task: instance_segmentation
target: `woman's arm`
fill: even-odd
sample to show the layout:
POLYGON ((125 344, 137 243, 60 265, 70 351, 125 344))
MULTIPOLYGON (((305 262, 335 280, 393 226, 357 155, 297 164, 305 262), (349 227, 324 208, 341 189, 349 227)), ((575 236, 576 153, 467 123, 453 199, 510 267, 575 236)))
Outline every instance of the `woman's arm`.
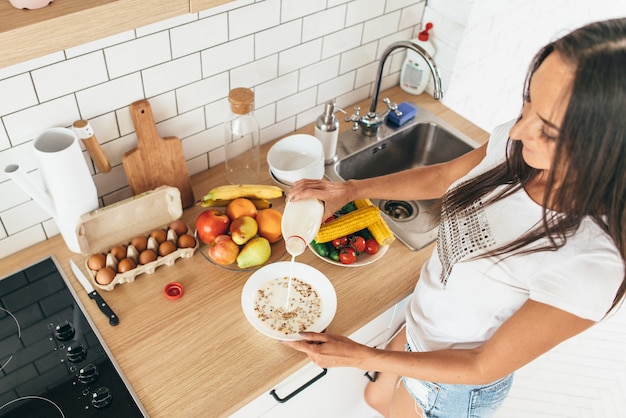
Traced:
POLYGON ((502 325, 489 341, 474 349, 452 349, 417 353, 380 350, 358 344, 345 337, 313 333, 303 333, 304 341, 292 341, 283 343, 305 353, 320 367, 350 366, 366 370, 373 370, 430 381, 457 384, 486 384, 497 380, 513 372, 546 352, 560 343, 592 326, 594 322, 574 315, 546 304, 529 300, 510 318, 502 325))
POLYGON ((452 183, 468 173, 473 168, 484 158, 486 151, 486 144, 479 147, 453 160, 443 163, 419 167, 383 176, 357 180, 350 180, 343 182, 332 182, 321 180, 301 180, 295 183, 287 194, 287 199, 296 200, 313 197, 325 202, 325 217, 329 216, 348 202, 357 199, 367 198, 409 200, 422 200, 440 198, 452 183))

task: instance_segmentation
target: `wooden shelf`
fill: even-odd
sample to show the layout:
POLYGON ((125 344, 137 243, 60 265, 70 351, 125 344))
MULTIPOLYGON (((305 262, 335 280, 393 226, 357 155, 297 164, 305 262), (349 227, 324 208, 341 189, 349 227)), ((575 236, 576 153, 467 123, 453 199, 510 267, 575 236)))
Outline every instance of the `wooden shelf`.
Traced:
POLYGON ((189 0, 56 0, 47 7, 34 10, 23 10, 14 8, 7 0, 0 0, 0 68, 15 64, 61 50, 163 20, 189 12, 189 0))

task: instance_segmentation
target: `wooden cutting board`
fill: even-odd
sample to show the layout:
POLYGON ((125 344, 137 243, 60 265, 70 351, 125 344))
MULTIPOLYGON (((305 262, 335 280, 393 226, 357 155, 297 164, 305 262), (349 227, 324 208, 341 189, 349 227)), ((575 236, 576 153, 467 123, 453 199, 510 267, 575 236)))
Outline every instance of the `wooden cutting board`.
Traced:
POLYGON ((169 137, 161 138, 157 131, 149 101, 145 99, 132 103, 129 109, 136 131, 138 144, 136 148, 125 153, 122 159, 123 166, 131 189, 135 195, 165 185, 175 187, 180 190, 183 209, 194 205, 194 197, 191 182, 182 147, 181 141, 176 137, 169 137))

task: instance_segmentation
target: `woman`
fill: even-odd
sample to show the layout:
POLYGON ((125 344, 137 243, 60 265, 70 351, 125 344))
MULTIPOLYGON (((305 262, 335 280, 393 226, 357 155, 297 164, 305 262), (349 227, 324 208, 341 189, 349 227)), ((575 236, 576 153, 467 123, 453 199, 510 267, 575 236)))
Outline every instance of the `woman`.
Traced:
POLYGON ((508 394, 513 372, 562 342, 596 324, 625 297, 625 273, 626 119, 622 113, 626 103, 626 18, 589 24, 544 47, 535 57, 525 83, 523 111, 516 121, 495 129, 488 143, 453 161, 376 178, 336 183, 306 180, 296 183, 288 194, 289 200, 316 197, 325 201, 327 217, 349 200, 364 198, 415 200, 443 197, 437 248, 424 266, 407 309, 406 330, 397 334, 385 350, 370 348, 338 335, 303 333, 303 341, 284 343, 307 354, 320 367, 347 366, 380 371, 377 381, 366 388, 366 401, 386 417, 490 417, 508 394))

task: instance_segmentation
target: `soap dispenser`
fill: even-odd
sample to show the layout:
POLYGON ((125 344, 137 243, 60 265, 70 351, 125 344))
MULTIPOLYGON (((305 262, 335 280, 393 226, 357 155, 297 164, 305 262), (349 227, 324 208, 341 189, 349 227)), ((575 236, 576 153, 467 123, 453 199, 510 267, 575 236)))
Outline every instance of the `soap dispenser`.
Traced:
MULTIPOLYGON (((401 69, 400 82, 400 87, 408 93, 415 95, 419 95, 426 89, 431 77, 426 60, 419 54, 409 49, 408 48, 406 57, 401 69)), ((420 31, 417 38, 411 41, 421 47, 433 58, 436 51, 434 46, 430 40, 430 32, 434 26, 430 22, 425 25, 424 30, 420 31)))
POLYGON ((319 139, 323 146, 325 165, 332 164, 336 159, 336 149, 339 131, 339 122, 334 113, 337 111, 346 112, 336 106, 334 100, 329 100, 325 105, 323 114, 317 118, 314 130, 314 135, 319 139))

